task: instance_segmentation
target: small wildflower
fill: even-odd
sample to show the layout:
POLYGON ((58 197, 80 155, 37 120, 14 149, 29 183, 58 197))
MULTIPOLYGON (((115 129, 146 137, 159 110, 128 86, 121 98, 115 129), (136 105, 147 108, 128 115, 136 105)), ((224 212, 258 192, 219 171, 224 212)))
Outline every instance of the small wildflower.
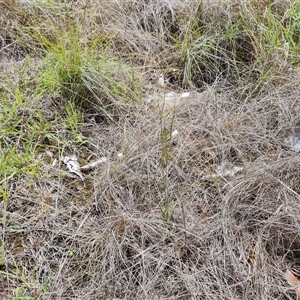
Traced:
POLYGON ((160 74, 158 82, 158 86, 160 87, 164 87, 165 85, 164 78, 163 74, 160 74))
POLYGON ((189 92, 185 92, 179 97, 181 98, 185 98, 189 96, 191 94, 189 92))
POLYGON ((57 165, 58 161, 56 158, 55 158, 52 163, 52 167, 55 167, 57 165))
POLYGON ((177 130, 174 130, 171 135, 173 139, 175 137, 180 133, 177 131, 177 130))
POLYGON ((118 153, 118 157, 121 159, 123 157, 123 153, 118 153))

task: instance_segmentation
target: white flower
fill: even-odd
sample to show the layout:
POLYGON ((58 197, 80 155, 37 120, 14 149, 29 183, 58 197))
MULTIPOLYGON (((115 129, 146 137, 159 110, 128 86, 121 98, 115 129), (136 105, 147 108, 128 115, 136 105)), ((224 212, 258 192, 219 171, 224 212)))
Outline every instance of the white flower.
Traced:
POLYGON ((189 92, 185 92, 179 97, 181 98, 185 98, 189 96, 191 94, 189 92))
POLYGON ((56 158, 55 158, 52 163, 52 167, 55 167, 57 165, 58 161, 56 158))
POLYGON ((171 135, 172 137, 173 138, 174 138, 180 133, 176 130, 174 130, 171 135))
POLYGON ((165 84, 164 79, 164 75, 162 74, 160 74, 158 81, 158 86, 160 87, 164 87, 165 84))
POLYGON ((123 153, 118 153, 118 157, 121 159, 123 157, 123 153))

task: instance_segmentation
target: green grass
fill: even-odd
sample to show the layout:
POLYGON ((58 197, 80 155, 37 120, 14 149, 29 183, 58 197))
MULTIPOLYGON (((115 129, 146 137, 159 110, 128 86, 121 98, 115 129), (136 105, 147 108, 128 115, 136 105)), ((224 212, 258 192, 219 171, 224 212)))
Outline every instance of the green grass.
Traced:
MULTIPOLYGON (((0 151, 1 163, 0 172, 1 176, 0 184, 3 184, 15 176, 19 174, 27 173, 33 176, 38 174, 39 171, 38 162, 35 158, 34 152, 38 141, 38 137, 41 131, 43 131, 45 125, 42 119, 35 120, 36 116, 32 104, 27 102, 27 94, 29 90, 27 82, 14 85, 11 81, 5 84, 3 80, 1 91, 2 95, 2 99, 0 107, 0 118, 1 126, 0 130, 1 140, 1 147, 0 151)), ((18 73, 21 77, 24 70, 18 73)), ((22 76, 19 81, 22 81, 22 76)))
POLYGON ((38 75, 39 77, 37 89, 37 96, 41 97, 45 94, 59 93, 64 98, 75 103, 78 107, 85 106, 94 107, 111 118, 114 108, 123 102, 136 102, 140 101, 141 93, 140 81, 139 76, 135 69, 128 66, 119 59, 111 50, 111 42, 109 39, 105 41, 99 40, 86 41, 79 36, 79 30, 76 24, 70 23, 62 33, 59 29, 55 29, 55 36, 48 39, 39 32, 35 33, 34 37, 45 50, 45 54, 42 66, 38 75))

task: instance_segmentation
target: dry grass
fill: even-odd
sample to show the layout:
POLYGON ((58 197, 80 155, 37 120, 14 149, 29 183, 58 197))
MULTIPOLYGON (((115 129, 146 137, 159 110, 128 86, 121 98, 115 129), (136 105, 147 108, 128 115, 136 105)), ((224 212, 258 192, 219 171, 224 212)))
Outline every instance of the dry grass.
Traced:
MULTIPOLYGON (((252 5, 244 6, 232 1, 203 1, 203 6, 194 1, 194 10, 181 1, 91 1, 62 4, 56 1, 44 6, 38 1, 0 2, 0 7, 6 6, 6 16, 17 16, 14 22, 0 19, 8 28, 6 33, 1 33, 1 95, 4 99, 1 105, 0 158, 5 164, 0 169, 1 228, 0 247, 0 299, 247 299, 297 299, 297 271, 300 256, 299 219, 300 211, 299 156, 284 145, 284 138, 300 127, 299 99, 300 75, 294 65, 298 49, 283 54, 282 43, 267 40, 266 30, 261 30, 260 40, 253 28, 255 21, 248 18, 242 33, 236 29, 229 35, 227 25, 242 26, 241 12, 250 14, 252 5), (145 93, 137 99, 122 101, 112 77, 109 85, 95 84, 91 94, 84 94, 85 104, 73 103, 60 89, 36 93, 39 73, 49 50, 41 41, 56 42, 58 25, 70 22, 69 18, 83 21, 78 32, 85 61, 79 63, 78 75, 75 62, 71 73, 75 92, 78 93, 77 79, 84 78, 93 70, 103 76, 99 69, 87 69, 85 62, 92 62, 87 54, 89 47, 119 58, 121 74, 132 67, 132 73, 126 71, 129 81, 121 80, 131 93, 141 81, 132 79, 128 74, 139 74, 144 80, 145 93), (61 156, 75 153, 82 164, 104 157, 108 158, 107 162, 84 174, 84 181, 68 172, 61 162, 53 163, 61 156), (170 91, 182 93, 182 86, 191 88, 189 96, 176 99, 174 107, 167 100, 170 91), (165 88, 156 87, 156 81, 161 70, 169 81, 165 88), (193 52, 211 67, 211 73, 202 65, 195 63, 193 52), (33 19, 23 19, 25 13, 32 13, 37 28, 29 30, 33 19), (233 174, 222 173, 221 165, 227 165, 228 170, 239 167, 233 174), (206 12, 211 21, 206 27, 200 22, 206 12), (207 39, 200 40, 205 50, 199 53, 200 31, 207 39), (218 14, 226 16, 224 24, 219 23, 218 14), (252 52, 246 60, 243 49, 252 52), (263 54, 262 40, 268 46, 263 54), (101 93, 103 85, 110 93, 101 93), (212 53, 211 44, 219 48, 212 53), (22 60, 29 53, 32 59, 22 60), (171 137, 176 129, 179 135, 171 137)), ((251 1, 254 8, 261 13, 256 22, 269 20, 263 3, 251 1)), ((289 4, 272 5, 277 15, 289 19, 283 12, 289 4)), ((80 81, 80 88, 85 87, 86 81, 80 81)), ((99 74, 93 72, 93 81, 99 74)))

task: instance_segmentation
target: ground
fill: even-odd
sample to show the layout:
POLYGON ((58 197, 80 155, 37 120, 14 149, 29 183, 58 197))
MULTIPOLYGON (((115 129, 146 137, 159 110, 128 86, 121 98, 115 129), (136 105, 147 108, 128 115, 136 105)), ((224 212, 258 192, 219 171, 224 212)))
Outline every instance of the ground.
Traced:
POLYGON ((300 86, 300 7, 297 1, 192 1, 188 2, 160 0, 150 1, 0 1, 1 16, 0 45, 0 208, 0 298, 17 300, 52 299, 299 299, 300 247, 299 229, 300 219, 299 156, 296 145, 300 130, 299 90, 300 86))

